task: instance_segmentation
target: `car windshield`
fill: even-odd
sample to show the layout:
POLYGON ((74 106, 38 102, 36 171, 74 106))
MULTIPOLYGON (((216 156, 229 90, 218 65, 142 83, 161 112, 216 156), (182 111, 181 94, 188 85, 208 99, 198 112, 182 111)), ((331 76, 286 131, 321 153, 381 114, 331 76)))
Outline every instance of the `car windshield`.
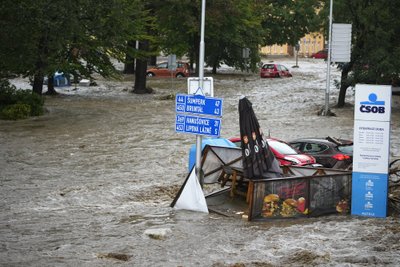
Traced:
POLYGON ((272 148, 276 150, 280 153, 286 155, 298 154, 298 152, 294 149, 288 145, 282 142, 274 140, 269 140, 268 143, 272 148))

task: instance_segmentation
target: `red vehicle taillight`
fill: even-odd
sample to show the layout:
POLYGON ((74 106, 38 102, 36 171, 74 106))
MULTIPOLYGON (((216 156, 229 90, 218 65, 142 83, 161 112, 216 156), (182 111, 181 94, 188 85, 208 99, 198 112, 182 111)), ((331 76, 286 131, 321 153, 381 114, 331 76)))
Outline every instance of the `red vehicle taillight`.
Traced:
POLYGON ((347 160, 351 158, 350 157, 349 155, 341 154, 337 154, 331 157, 333 157, 333 158, 339 161, 347 160))

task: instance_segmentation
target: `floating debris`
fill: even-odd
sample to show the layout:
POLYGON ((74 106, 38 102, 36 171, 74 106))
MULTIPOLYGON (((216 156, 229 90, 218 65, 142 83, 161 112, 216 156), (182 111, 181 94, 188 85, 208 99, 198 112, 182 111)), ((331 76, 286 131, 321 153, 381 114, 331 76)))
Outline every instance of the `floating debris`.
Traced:
POLYGON ((165 239, 168 234, 172 232, 171 229, 167 228, 161 228, 157 229, 148 229, 143 233, 153 239, 161 240, 165 239))
POLYGON ((98 254, 97 257, 100 258, 115 259, 123 261, 127 261, 133 256, 129 255, 120 253, 108 253, 104 254, 98 254))

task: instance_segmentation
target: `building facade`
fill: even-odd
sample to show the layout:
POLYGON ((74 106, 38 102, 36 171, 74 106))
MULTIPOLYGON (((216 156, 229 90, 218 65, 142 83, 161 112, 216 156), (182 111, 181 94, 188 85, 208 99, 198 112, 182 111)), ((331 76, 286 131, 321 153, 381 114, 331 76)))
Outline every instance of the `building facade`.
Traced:
MULTIPOLYGON (((325 40, 324 36, 320 33, 310 33, 301 38, 299 42, 299 56, 304 57, 310 57, 314 53, 324 49, 326 47, 325 40)), ((266 46, 261 48, 261 54, 268 56, 293 56, 295 52, 294 47, 286 44, 284 45, 278 45, 266 46)))

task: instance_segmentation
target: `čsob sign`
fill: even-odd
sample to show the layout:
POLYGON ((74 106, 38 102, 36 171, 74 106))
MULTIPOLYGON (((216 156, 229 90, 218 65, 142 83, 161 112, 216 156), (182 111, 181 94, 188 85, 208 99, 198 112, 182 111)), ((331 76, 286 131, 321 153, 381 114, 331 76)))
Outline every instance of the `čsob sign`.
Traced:
POLYGON ((387 207, 388 177, 389 150, 390 130, 391 104, 391 93, 392 91, 390 86, 377 85, 357 84, 356 87, 354 117, 354 133, 353 137, 354 141, 353 158, 352 193, 351 214, 356 215, 375 217, 386 217, 387 207))
POLYGON ((369 101, 364 101, 360 102, 360 112, 365 113, 385 113, 385 101, 379 101, 376 94, 374 93, 370 93, 368 99, 369 97, 369 101))

